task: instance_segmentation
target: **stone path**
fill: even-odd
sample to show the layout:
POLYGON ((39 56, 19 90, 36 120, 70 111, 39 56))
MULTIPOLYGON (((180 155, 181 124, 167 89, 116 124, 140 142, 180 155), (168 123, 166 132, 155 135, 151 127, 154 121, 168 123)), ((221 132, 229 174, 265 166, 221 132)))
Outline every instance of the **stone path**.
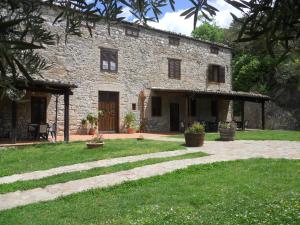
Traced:
POLYGON ((9 176, 0 177, 0 184, 8 183, 12 183, 18 181, 22 181, 39 179, 60 174, 86 170, 89 170, 95 168, 112 166, 118 164, 133 162, 149 159, 158 158, 162 158, 169 157, 178 156, 190 153, 200 152, 200 149, 186 149, 182 150, 169 151, 153 153, 131 156, 107 159, 89 162, 75 164, 64 166, 53 168, 46 170, 41 170, 37 171, 11 175, 9 176))
POLYGON ((241 159, 258 158, 275 158, 296 159, 300 159, 300 142, 278 141, 236 141, 232 142, 206 142, 204 147, 194 148, 196 150, 208 153, 213 155, 197 158, 171 161, 140 167, 129 170, 72 181, 47 186, 44 188, 39 188, 23 191, 18 191, 0 195, 0 210, 8 209, 41 201, 46 201, 56 199, 57 197, 64 196, 96 188, 103 188, 122 183, 122 182, 141 179, 158 175, 162 175, 176 170, 185 168, 191 165, 204 164, 223 161, 227 161, 241 159))

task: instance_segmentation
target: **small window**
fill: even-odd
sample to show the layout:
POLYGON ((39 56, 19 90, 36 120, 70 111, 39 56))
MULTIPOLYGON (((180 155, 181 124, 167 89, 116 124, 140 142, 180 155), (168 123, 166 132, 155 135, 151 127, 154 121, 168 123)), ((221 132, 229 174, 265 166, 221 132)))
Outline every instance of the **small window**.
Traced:
POLYGON ((31 123, 38 124, 45 124, 46 122, 47 101, 46 97, 32 97, 31 100, 31 123))
POLYGON ((135 111, 136 109, 136 103, 132 103, 132 110, 135 111))
POLYGON ((225 83, 225 67, 218 65, 216 65, 210 64, 208 70, 208 81, 211 82, 221 83, 225 83))
POLYGON ((127 36, 138 37, 139 35, 139 29, 138 28, 130 27, 126 27, 125 29, 125 33, 127 36))
POLYGON ((196 99, 190 99, 190 110, 189 115, 193 117, 195 117, 197 112, 196 109, 196 99))
POLYGON ((178 46, 180 43, 180 38, 176 37, 171 37, 170 35, 169 40, 169 45, 171 45, 178 46))
POLYGON ((168 74, 169 78, 176 79, 180 79, 181 75, 181 60, 177 59, 168 59, 168 74))
POLYGON ((155 96, 157 97, 152 97, 152 116, 161 116, 162 112, 161 113, 162 109, 162 104, 161 97, 159 97, 155 96))
POLYGON ((213 100, 212 102, 211 100, 211 116, 213 117, 217 117, 218 112, 217 101, 213 100))
POLYGON ((100 65, 101 71, 114 72, 116 73, 117 72, 118 64, 118 51, 113 49, 101 48, 100 61, 100 65))
POLYGON ((210 48, 210 52, 214 54, 218 54, 219 52, 219 48, 216 46, 211 46, 210 48))

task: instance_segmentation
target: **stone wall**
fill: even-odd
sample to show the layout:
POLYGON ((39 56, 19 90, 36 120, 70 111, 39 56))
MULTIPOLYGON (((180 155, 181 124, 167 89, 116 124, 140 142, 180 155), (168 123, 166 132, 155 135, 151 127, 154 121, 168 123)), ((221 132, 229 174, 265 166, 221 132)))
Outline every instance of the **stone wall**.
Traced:
MULTIPOLYGON (((300 130, 300 121, 296 118, 292 112, 285 108, 279 106, 275 102, 271 101, 272 102, 266 102, 265 105, 265 128, 268 129, 275 129, 296 130, 300 130)), ((260 129, 262 125, 261 124, 261 104, 248 102, 245 102, 245 120, 249 121, 247 129, 248 128, 260 129)), ((296 106, 295 109, 297 108, 296 106)))
MULTIPOLYGON (((139 102, 139 93, 143 90, 148 93, 145 103, 149 113, 150 102, 149 99, 151 87, 210 90, 231 90, 232 86, 231 75, 231 53, 230 49, 221 47, 218 55, 210 53, 210 44, 188 38, 182 37, 179 46, 170 46, 168 40, 170 33, 140 28, 139 37, 126 36, 124 25, 122 24, 112 26, 109 34, 106 25, 98 22, 93 30, 92 38, 85 27, 83 37, 73 36, 69 36, 66 45, 64 38, 64 24, 51 24, 59 12, 53 10, 47 9, 46 25, 52 32, 57 33, 60 40, 58 44, 54 46, 47 46, 46 50, 42 50, 42 55, 52 64, 51 68, 43 73, 43 76, 50 78, 72 82, 79 87, 74 90, 74 94, 70 98, 70 129, 71 133, 76 133, 80 125, 81 119, 86 117, 89 112, 97 113, 98 107, 98 91, 117 91, 120 95, 120 128, 123 124, 123 119, 126 113, 131 110, 131 104, 139 102), (118 50, 118 73, 100 72, 100 47, 110 48, 118 50), (226 82, 223 84, 209 84, 207 81, 207 70, 209 64, 217 64, 225 66, 225 78, 226 82), (168 79, 168 58, 174 58, 181 59, 181 80, 168 79)), ((160 118, 160 123, 148 113, 147 115, 150 122, 149 127, 157 130, 165 126, 168 121, 160 118)), ((63 97, 59 97, 58 129, 63 131, 63 97)), ((55 99, 52 95, 48 108, 48 115, 47 117, 50 122, 54 120, 55 112, 55 99)), ((135 113, 138 117, 140 113, 139 108, 135 113)), ((228 112, 231 110, 227 109, 223 112, 228 112)))

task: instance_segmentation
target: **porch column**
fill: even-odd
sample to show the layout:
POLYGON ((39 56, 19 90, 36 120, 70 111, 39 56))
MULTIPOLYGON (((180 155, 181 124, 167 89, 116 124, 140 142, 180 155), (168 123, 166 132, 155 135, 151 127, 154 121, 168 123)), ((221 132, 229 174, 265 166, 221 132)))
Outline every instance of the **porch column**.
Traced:
POLYGON ((185 129, 187 129, 189 125, 189 97, 190 96, 186 95, 186 103, 185 118, 185 129))
POLYGON ((261 112, 262 114, 261 113, 262 125, 262 129, 265 130, 265 101, 262 101, 261 104, 261 112))
POLYGON ((58 96, 60 95, 55 95, 56 99, 55 106, 55 143, 57 140, 57 136, 58 128, 57 130, 58 126, 58 96))
POLYGON ((11 108, 12 112, 11 116, 12 114, 11 121, 11 140, 12 144, 15 144, 16 142, 16 132, 17 116, 17 106, 15 101, 12 101, 11 108))
POLYGON ((245 112, 244 108, 245 106, 245 102, 243 101, 241 101, 241 127, 244 132, 245 128, 245 117, 244 112, 245 112))
POLYGON ((64 140, 65 142, 69 142, 69 93, 68 91, 64 93, 64 140))

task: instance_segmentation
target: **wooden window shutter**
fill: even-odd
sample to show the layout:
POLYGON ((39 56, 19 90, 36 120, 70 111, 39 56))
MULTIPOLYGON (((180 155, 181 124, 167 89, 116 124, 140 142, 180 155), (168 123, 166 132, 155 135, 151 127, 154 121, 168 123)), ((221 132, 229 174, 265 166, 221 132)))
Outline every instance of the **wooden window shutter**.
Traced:
POLYGON ((225 83, 225 67, 223 66, 219 66, 219 78, 218 82, 223 83, 225 83))
POLYGON ((169 78, 178 79, 180 79, 181 71, 181 60, 175 59, 168 59, 168 72, 169 78))

